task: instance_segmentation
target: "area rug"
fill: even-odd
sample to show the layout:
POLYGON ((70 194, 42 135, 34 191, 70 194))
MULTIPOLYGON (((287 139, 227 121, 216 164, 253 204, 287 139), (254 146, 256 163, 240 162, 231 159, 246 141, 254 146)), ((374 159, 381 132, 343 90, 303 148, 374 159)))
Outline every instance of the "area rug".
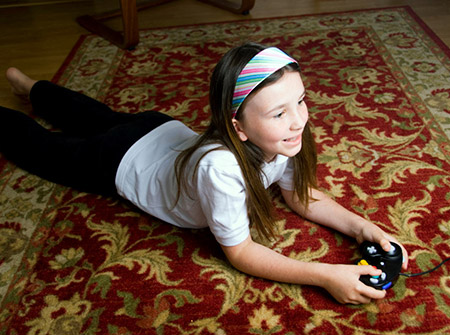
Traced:
MULTIPOLYGON (((208 123, 208 82, 214 65, 229 48, 248 40, 280 47, 300 60, 319 157, 318 176, 320 188, 341 204, 375 223, 393 235, 406 246, 410 254, 410 273, 425 271, 435 266, 450 255, 450 51, 408 7, 166 28, 141 31, 141 43, 132 51, 121 50, 98 37, 90 35, 81 38, 54 79, 58 83, 101 100, 120 112, 133 113, 156 109, 187 123, 200 133, 208 123)), ((0 158, 0 334, 322 334, 450 334, 450 277, 448 263, 430 274, 410 278, 400 277, 384 299, 366 305, 352 306, 338 304, 324 289, 268 281, 242 274, 230 265, 208 230, 182 230, 148 216, 124 201, 83 193, 45 181, 23 171, 0 158)), ((292 258, 314 262, 353 264, 358 256, 358 247, 354 240, 311 222, 303 220, 288 210, 278 190, 273 188, 273 201, 279 216, 280 235, 269 247, 292 258)))

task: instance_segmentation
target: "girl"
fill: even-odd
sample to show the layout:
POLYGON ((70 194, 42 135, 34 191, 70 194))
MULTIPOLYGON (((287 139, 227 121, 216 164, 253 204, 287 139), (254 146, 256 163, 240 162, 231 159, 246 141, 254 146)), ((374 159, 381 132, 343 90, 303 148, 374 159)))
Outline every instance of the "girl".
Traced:
MULTIPOLYGON (((35 113, 45 118, 63 132, 50 132, 38 125, 35 121, 21 113, 4 108, 0 110, 0 150, 16 164, 41 177, 85 191, 110 195, 117 193, 148 213, 177 226, 192 228, 209 227, 231 264, 243 272, 276 281, 320 286, 326 289, 341 303, 360 304, 383 298, 387 292, 368 287, 358 280, 361 275, 378 275, 382 272, 370 266, 340 265, 301 262, 284 256, 253 241, 250 234, 250 226, 254 226, 261 237, 272 238, 274 234, 271 200, 266 189, 273 183, 277 183, 286 202, 292 210, 308 219, 335 229, 354 238, 359 242, 366 240, 379 243, 385 250, 389 250, 391 241, 397 241, 373 224, 345 209, 315 188, 316 154, 314 142, 308 122, 308 110, 304 100, 306 93, 301 77, 298 63, 279 49, 250 43, 230 50, 218 63, 212 75, 210 89, 211 122, 205 133, 199 136, 180 122, 160 113, 151 111, 137 114, 126 114, 114 112, 105 105, 80 94, 44 81, 35 81, 14 68, 8 69, 6 75, 15 93, 29 95, 35 113)), ((402 246, 405 260, 402 268, 407 268, 407 254, 402 246)))

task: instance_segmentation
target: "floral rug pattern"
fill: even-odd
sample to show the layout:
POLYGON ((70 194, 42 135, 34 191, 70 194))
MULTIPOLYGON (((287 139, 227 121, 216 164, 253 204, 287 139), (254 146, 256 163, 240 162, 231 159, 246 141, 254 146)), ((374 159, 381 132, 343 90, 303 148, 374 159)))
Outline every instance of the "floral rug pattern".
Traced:
MULTIPOLYGON (((410 272, 426 271, 450 255, 450 52, 410 9, 397 8, 146 30, 141 32, 141 43, 132 51, 121 50, 96 36, 82 37, 55 78, 55 82, 94 97, 125 113, 136 113, 151 109, 159 110, 187 123, 197 132, 205 129, 208 117, 208 82, 214 65, 228 49, 249 39, 284 49, 300 61, 307 92, 307 100, 319 153, 318 179, 320 187, 340 203, 379 225, 399 239, 410 250, 410 272)), ((83 193, 44 181, 17 168, 0 156, 0 334, 389 334, 442 334, 450 332, 450 272, 447 264, 429 275, 410 278, 400 277, 385 299, 362 306, 339 305, 321 288, 276 283, 248 276, 233 269, 207 230, 182 230, 143 214, 124 201, 83 193)), ((269 247, 293 258, 307 261, 351 264, 359 257, 356 242, 338 233, 299 218, 288 210, 278 191, 273 189, 273 200, 279 215, 280 235, 269 247)))

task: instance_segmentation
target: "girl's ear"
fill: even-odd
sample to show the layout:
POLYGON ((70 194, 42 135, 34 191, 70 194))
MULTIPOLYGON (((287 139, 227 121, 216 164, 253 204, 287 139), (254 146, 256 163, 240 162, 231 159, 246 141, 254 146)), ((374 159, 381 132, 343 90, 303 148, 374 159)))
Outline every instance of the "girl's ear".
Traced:
POLYGON ((234 128, 238 136, 242 142, 244 142, 248 140, 248 138, 244 131, 240 122, 234 118, 233 117, 232 121, 234 128))

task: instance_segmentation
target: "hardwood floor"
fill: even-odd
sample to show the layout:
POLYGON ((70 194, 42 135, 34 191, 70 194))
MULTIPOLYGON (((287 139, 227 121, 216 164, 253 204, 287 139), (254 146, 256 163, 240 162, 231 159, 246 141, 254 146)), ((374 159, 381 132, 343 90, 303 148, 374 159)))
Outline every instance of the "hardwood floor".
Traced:
MULTIPOLYGON (((0 69, 3 73, 9 66, 17 66, 32 77, 39 79, 51 79, 73 47, 80 35, 89 33, 74 21, 77 16, 85 14, 93 14, 113 9, 119 2, 114 0, 76 0, 64 2, 53 0, 33 1, 39 5, 30 5, 31 1, 17 1, 0 0, 0 69), (13 7, 6 5, 16 3, 13 7), (23 6, 16 5, 24 2, 23 6)), ((409 5, 422 19, 446 44, 450 47, 450 0, 281 0, 256 0, 255 6, 247 16, 237 15, 195 0, 176 0, 172 2, 139 12, 139 28, 148 28, 247 19, 307 14, 409 5)), ((3 74, 0 74, 0 105, 12 108, 20 108, 21 102, 12 95, 3 74)), ((113 19, 107 24, 116 29, 121 29, 120 19, 113 19)))

